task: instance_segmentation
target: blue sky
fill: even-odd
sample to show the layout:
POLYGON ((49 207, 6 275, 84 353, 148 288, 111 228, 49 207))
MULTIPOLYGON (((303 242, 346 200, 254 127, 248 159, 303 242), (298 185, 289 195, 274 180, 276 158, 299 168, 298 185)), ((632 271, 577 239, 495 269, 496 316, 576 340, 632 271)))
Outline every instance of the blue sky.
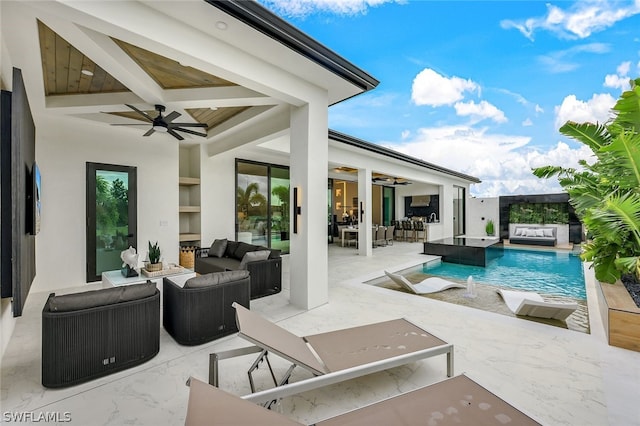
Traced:
POLYGON ((471 186, 472 196, 489 196, 561 192, 556 180, 539 180, 530 173, 531 168, 549 164, 576 166, 579 159, 590 159, 590 150, 558 133, 558 128, 568 120, 604 122, 610 118, 610 110, 621 93, 629 87, 629 79, 640 77, 640 1, 475 1, 307 0, 259 0, 262 4, 306 33, 380 80, 379 86, 372 91, 331 107, 329 111, 329 128, 480 178, 484 182, 471 186))

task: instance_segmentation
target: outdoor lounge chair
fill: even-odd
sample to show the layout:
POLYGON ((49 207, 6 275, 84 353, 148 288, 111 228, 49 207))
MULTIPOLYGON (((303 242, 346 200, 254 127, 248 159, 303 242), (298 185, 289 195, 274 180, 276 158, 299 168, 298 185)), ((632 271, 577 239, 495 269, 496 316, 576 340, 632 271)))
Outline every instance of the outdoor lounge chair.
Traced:
MULTIPOLYGON (((463 374, 413 391, 409 392, 315 423, 316 426, 369 425, 377 424, 386 425, 421 425, 426 424, 451 425, 455 424, 480 425, 510 424, 524 426, 540 424, 463 374)), ((208 424, 231 426, 235 425, 298 426, 303 425, 279 413, 266 409, 251 402, 249 398, 232 395, 191 377, 188 405, 185 426, 208 424)))
POLYGON ((536 292, 515 291, 509 290, 499 289, 498 292, 502 297, 509 309, 516 315, 537 317, 550 319, 565 320, 578 308, 578 304, 569 302, 550 302, 546 301, 536 292))
POLYGON ((239 335, 256 345, 251 347, 230 350, 210 355, 209 383, 218 387, 218 361, 239 356, 261 352, 248 371, 249 380, 252 392, 256 392, 253 382, 252 373, 264 358, 267 362, 276 388, 256 393, 267 399, 274 400, 287 396, 414 362, 428 357, 447 354, 447 377, 453 376, 453 345, 445 342, 405 319, 398 319, 308 336, 300 337, 295 335, 238 304, 234 303, 239 335), (267 355, 269 351, 293 363, 282 379, 277 382, 267 355), (289 384, 289 379, 293 370, 297 365, 311 372, 314 377, 289 384))
POLYGON ((415 294, 420 294, 418 295, 433 293, 445 290, 451 288, 464 288, 466 287, 462 284, 450 281, 437 277, 429 277, 417 284, 413 284, 401 275, 391 273, 385 270, 384 273, 397 284, 415 294))

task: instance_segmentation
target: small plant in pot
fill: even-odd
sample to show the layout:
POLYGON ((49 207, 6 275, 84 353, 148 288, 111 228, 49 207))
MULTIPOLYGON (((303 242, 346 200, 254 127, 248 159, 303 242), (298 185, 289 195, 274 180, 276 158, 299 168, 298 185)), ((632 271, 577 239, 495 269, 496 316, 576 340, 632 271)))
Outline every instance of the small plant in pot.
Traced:
POLYGON ((160 262, 161 252, 160 248, 157 241, 153 245, 149 240, 148 245, 149 249, 148 250, 149 264, 145 266, 149 272, 162 270, 162 263, 160 262))
POLYGON ((489 219, 486 224, 485 229, 487 235, 489 236, 493 236, 495 231, 494 227, 494 223, 493 220, 489 219))

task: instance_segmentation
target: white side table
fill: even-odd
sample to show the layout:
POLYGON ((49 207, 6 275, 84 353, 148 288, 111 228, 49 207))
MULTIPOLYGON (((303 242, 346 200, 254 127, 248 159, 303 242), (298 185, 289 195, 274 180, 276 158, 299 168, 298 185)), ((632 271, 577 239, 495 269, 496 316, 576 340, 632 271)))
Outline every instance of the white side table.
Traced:
POLYGON ((182 286, 186 280, 196 276, 196 273, 191 270, 185 268, 182 272, 171 272, 164 275, 151 277, 147 277, 141 272, 139 272, 139 276, 135 277, 125 278, 119 270, 102 272, 102 286, 105 288, 145 283, 149 280, 154 283, 160 292, 161 301, 160 302, 162 308, 162 281, 164 277, 176 277, 176 283, 182 286))

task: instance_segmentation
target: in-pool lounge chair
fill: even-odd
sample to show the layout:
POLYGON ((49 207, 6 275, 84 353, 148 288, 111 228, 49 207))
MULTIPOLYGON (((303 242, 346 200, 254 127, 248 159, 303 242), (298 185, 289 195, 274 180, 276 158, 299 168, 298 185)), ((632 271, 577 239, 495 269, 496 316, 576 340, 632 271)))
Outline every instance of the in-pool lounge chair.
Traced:
POLYGON ((238 328, 238 335, 253 343, 255 346, 210 354, 209 383, 218 387, 219 360, 260 352, 260 354, 248 371, 251 389, 255 396, 264 400, 272 400, 388 369, 430 357, 447 354, 447 377, 453 376, 453 345, 445 342, 405 319, 398 319, 302 337, 295 335, 238 304, 234 303, 238 328), (276 387, 255 393, 252 372, 264 358, 267 362, 276 387), (282 379, 277 381, 267 357, 269 351, 293 363, 282 379), (315 376, 293 383, 288 383, 291 373, 297 365, 311 372, 315 376))
POLYGON ((511 290, 499 289, 498 292, 502 297, 509 309, 516 315, 537 317, 550 319, 565 320, 578 308, 578 304, 569 302, 553 302, 545 301, 537 292, 513 291, 511 290))
POLYGON ((465 286, 459 283, 454 282, 437 277, 429 277, 417 284, 413 284, 400 274, 396 274, 384 271, 387 276, 397 284, 409 291, 419 295, 433 293, 445 290, 451 288, 465 288, 465 286))
MULTIPOLYGON (((316 426, 326 426, 415 425, 436 424, 440 426, 455 425, 510 425, 527 426, 540 424, 463 374, 407 393, 403 394, 315 423, 316 426)), ((185 426, 215 425, 236 426, 244 425, 279 426, 301 426, 302 424, 288 418, 283 415, 252 403, 242 398, 225 392, 191 377, 188 405, 185 426)))

